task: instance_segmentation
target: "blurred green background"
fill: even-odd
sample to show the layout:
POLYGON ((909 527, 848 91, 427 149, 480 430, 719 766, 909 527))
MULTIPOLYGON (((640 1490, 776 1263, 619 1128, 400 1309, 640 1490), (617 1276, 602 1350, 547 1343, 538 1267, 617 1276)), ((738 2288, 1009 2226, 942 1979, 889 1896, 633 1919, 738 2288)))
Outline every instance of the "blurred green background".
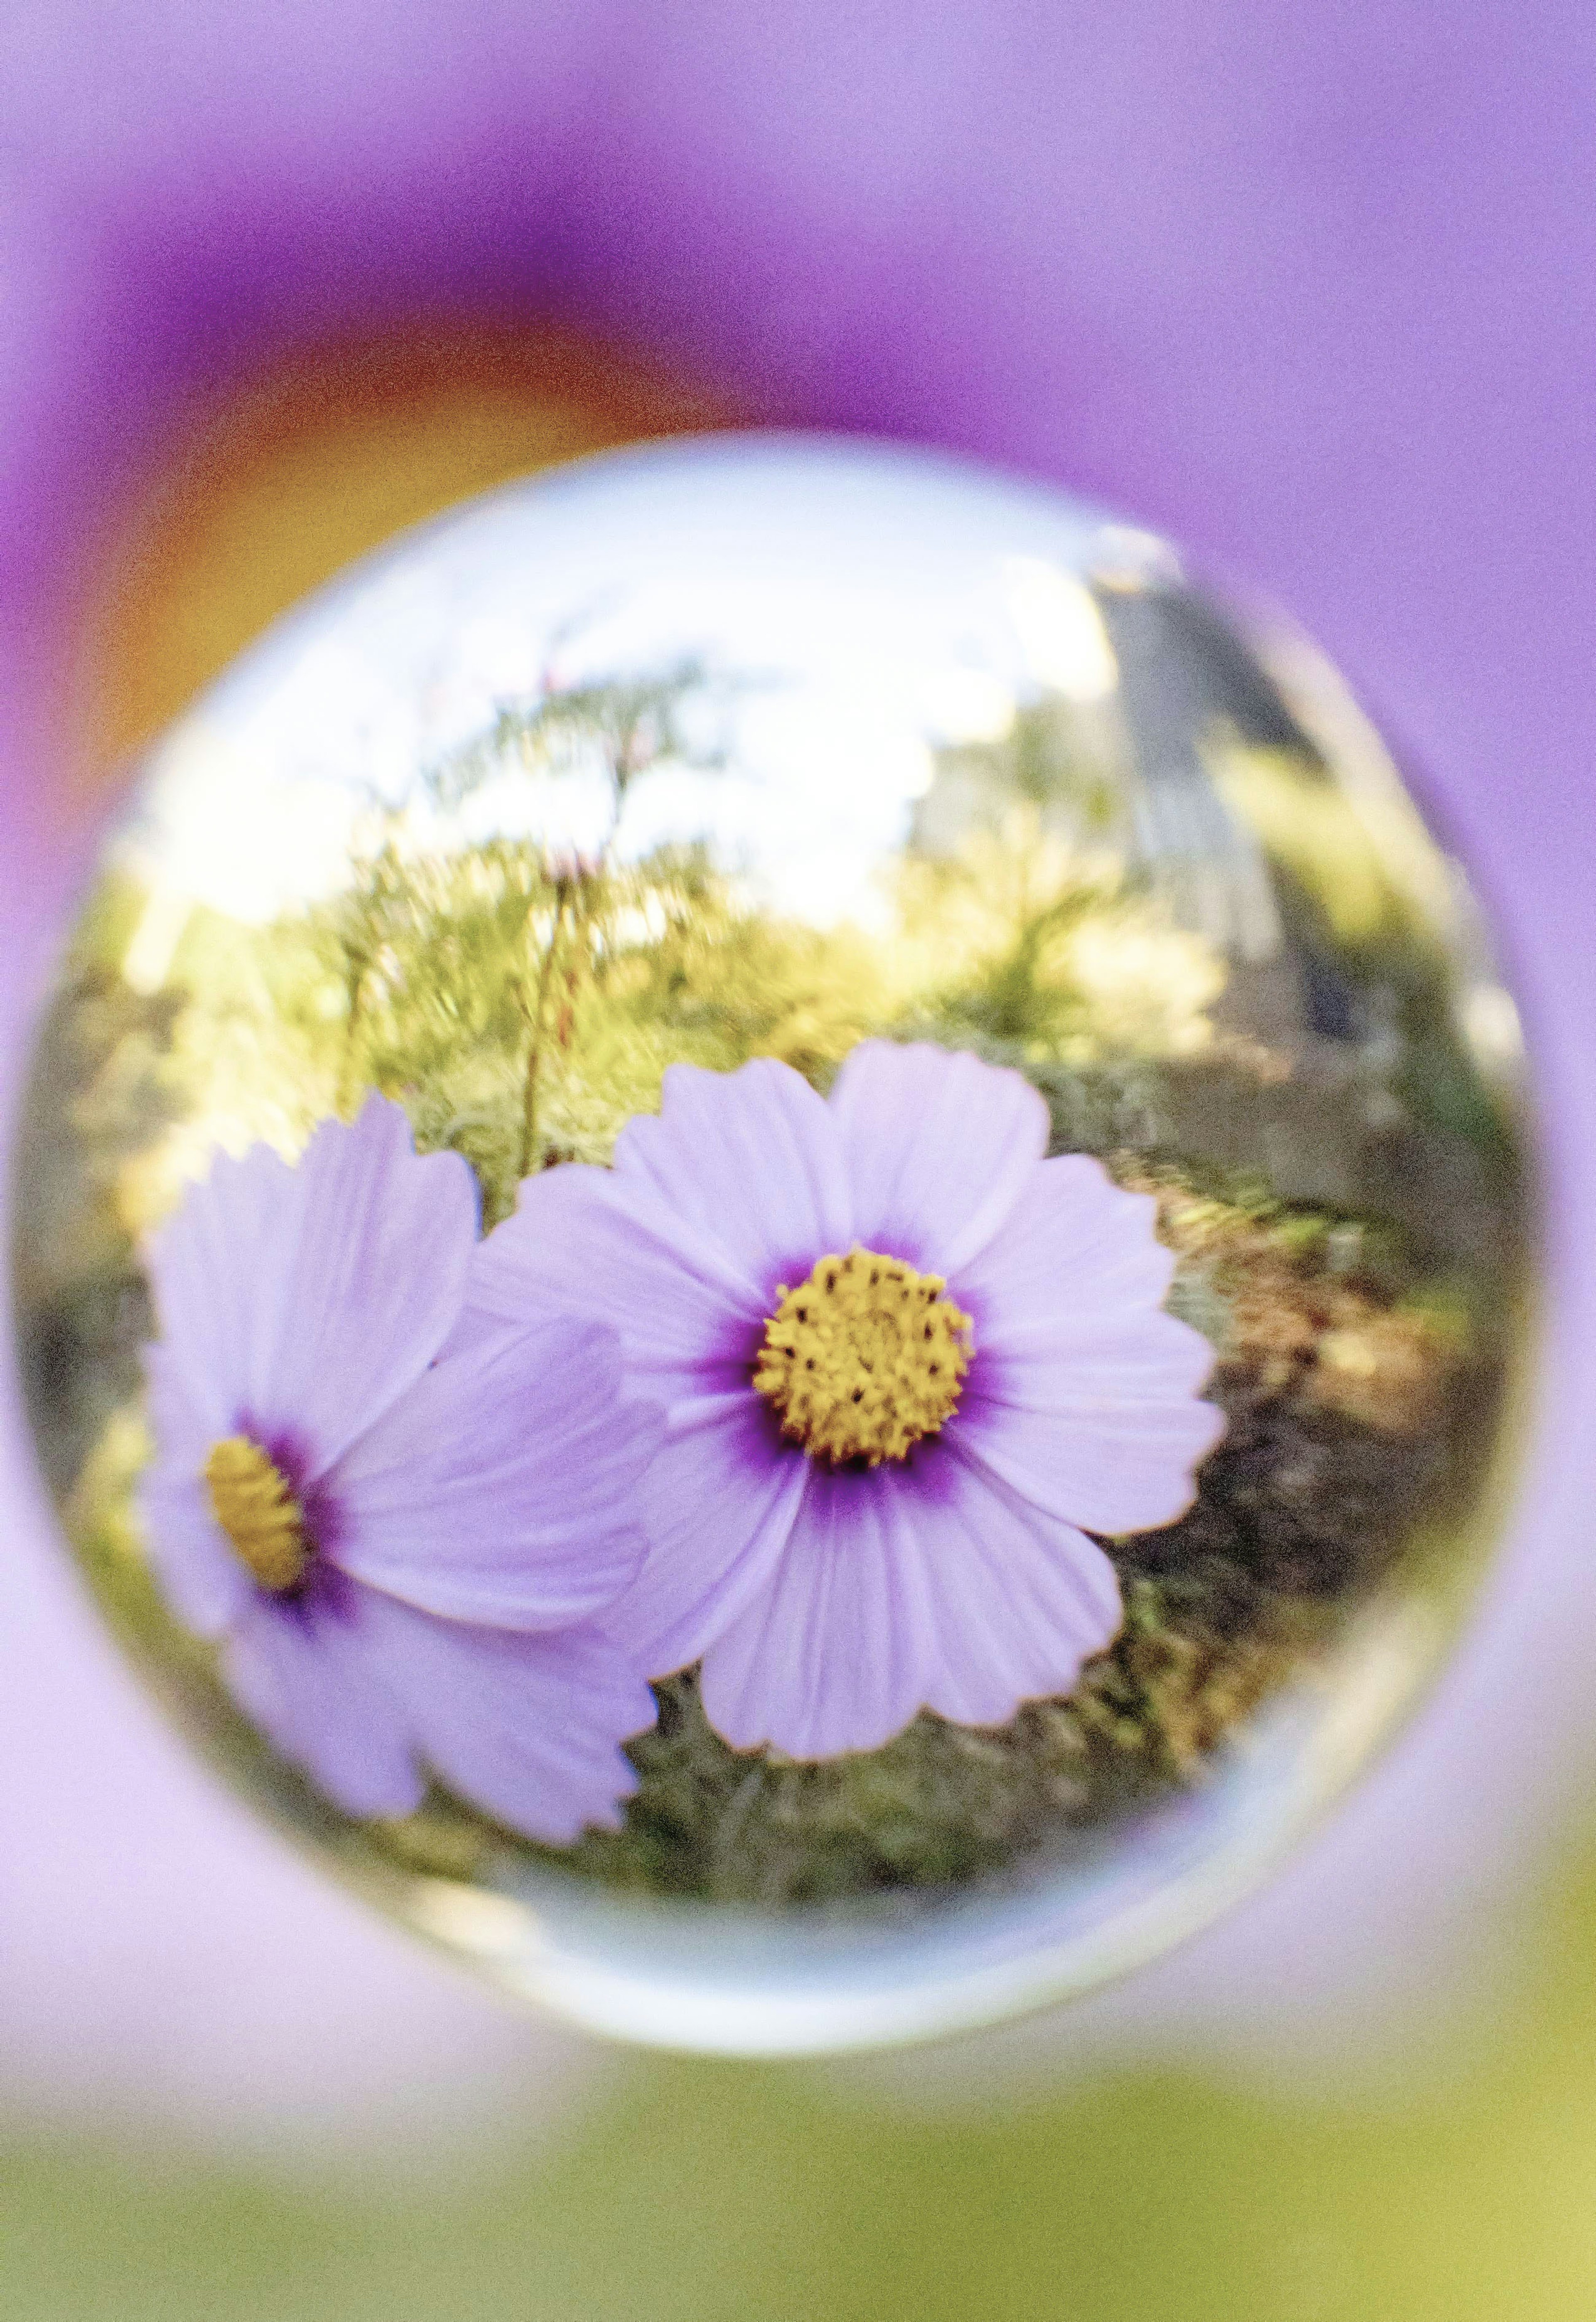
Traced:
POLYGON ((560 2322, 1020 2322, 1057 2314, 1100 2322, 1570 2322, 1596 2309, 1596 1857, 1543 1904, 1511 1994, 1483 1999, 1403 2073, 1352 2071, 1340 2090, 1294 2093, 1278 2067, 1268 2093, 1193 2071, 1098 2072, 1060 2092, 1022 2083, 957 2097, 887 2065, 864 2085, 858 2068, 753 2067, 655 2059, 622 2062, 592 2101, 525 2147, 487 2147, 439 2182, 432 2171, 253 2175, 182 2153, 0 2141, 0 2313, 45 2322, 440 2322, 493 2314, 560 2322))
MULTIPOLYGON (((1478 1985, 1404 2040, 1400 2024, 1347 2063, 1068 2069, 1068 2023, 1050 2028, 1023 2078, 902 2065, 771 2068, 616 2057, 549 2122, 461 2132, 458 2153, 384 2156, 380 2121, 355 2151, 264 2162, 58 2111, 51 2125, 0 2113, 0 2316, 32 2322, 427 2322, 489 2314, 588 2322, 989 2322, 1059 2315, 1090 2322, 1562 2322, 1596 2311, 1596 1843, 1569 1844, 1545 1894, 1515 1896, 1509 1930, 1483 1928, 1478 1985)), ((335 352, 213 416, 129 522, 85 640, 100 763, 108 767, 158 727, 277 610, 400 525, 552 457, 730 416, 678 381, 645 379, 565 341, 522 344, 479 335, 471 344, 335 352)), ((1024 2033, 1001 2048, 1008 2061, 1031 2055, 1024 2033)))

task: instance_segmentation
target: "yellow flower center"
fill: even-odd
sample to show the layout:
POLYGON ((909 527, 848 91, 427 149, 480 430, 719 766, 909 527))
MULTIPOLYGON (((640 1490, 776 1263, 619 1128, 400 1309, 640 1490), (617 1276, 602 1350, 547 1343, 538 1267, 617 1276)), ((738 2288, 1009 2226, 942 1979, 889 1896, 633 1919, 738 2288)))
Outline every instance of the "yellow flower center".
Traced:
POLYGON ((215 1518, 243 1563, 263 1586, 279 1594, 293 1590, 303 1578, 310 1550, 300 1505, 287 1478, 261 1449, 245 1436, 234 1436, 214 1443, 203 1469, 215 1518))
POLYGON ((752 1383, 780 1417, 782 1433, 816 1459, 836 1466, 861 1458, 873 1467, 887 1458, 903 1459, 916 1441, 937 1432, 954 1411, 971 1354, 971 1319, 944 1297, 944 1280, 857 1245, 847 1256, 826 1255, 797 1289, 779 1284, 779 1304, 767 1324, 752 1383))

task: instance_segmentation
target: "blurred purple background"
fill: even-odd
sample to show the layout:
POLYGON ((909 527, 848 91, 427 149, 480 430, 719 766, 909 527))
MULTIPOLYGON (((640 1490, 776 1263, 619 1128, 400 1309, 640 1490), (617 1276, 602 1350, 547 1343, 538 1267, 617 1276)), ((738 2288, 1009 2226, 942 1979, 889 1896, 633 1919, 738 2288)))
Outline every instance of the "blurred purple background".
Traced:
MULTIPOLYGON (((1551 1210, 1548 1392, 1520 1521, 1466 1651, 1402 1744, 1285 1878, 1220 1930, 1057 2024, 1051 2057, 1178 2048, 1348 2071, 1508 1949, 1596 1759, 1584 1701, 1596 1665, 1596 922, 1590 848, 1596 517, 1596 17, 1579 7, 1133 0, 1042 9, 1007 0, 798 0, 787 9, 524 2, 23 4, 10 14, 0 125, 0 890, 5 1086, 14 1091, 31 999, 93 818, 70 775, 69 618, 109 509, 192 397, 318 330, 447 312, 561 316, 667 356, 782 423, 880 432, 951 445, 1090 490, 1273 597, 1317 636, 1380 716, 1500 914, 1542 1079, 1551 1210)), ((502 2110, 523 2116, 572 2083, 582 2043, 515 2016, 360 1912, 236 1811, 169 1739, 100 1640, 53 1545, 6 1384, 0 1458, 0 2108, 123 2110, 268 2138, 282 2122, 425 2135, 502 2110)))

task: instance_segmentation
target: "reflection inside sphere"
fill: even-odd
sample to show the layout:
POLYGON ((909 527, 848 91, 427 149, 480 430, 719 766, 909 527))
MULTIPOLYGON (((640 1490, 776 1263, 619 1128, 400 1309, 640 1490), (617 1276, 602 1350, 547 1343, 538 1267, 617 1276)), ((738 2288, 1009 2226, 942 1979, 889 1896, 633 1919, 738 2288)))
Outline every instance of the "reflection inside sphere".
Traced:
POLYGON ((1446 1645, 1491 1535, 1522 1349, 1528 1220, 1517 1022, 1463 883, 1334 677, 1294 639, 1254 636, 1153 536, 1051 493, 899 453, 755 437, 600 460, 488 499, 371 561, 271 633, 155 751, 103 859, 43 1025, 19 1156, 15 1283, 31 1413, 67 1530, 111 1618, 180 1716, 251 1793, 411 1919, 586 2021, 652 2039, 748 2049, 841 2045, 935 2029, 1096 1982, 1194 1927, 1255 1879, 1368 1753, 1446 1645))

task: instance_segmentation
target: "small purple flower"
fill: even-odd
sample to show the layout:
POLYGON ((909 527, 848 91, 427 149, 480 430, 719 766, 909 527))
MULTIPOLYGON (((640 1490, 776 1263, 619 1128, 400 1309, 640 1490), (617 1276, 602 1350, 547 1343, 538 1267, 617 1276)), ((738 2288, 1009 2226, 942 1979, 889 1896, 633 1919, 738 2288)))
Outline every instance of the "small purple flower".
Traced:
POLYGON ((527 1182, 517 1211, 484 1245, 470 1297, 485 1321, 563 1303, 616 1328, 634 1386, 667 1404, 667 1436, 643 1482, 648 1560, 606 1620, 654 1675, 701 1659, 706 1714, 734 1747, 771 1743, 800 1760, 880 1746, 924 1705, 966 1724, 1007 1722, 1025 1698, 1064 1693, 1123 1620, 1114 1566, 1091 1538, 1168 1524, 1191 1503, 1193 1468, 1223 1431, 1221 1412, 1198 1397, 1213 1359, 1199 1334, 1161 1310, 1174 1260, 1155 1238, 1153 1201, 1118 1189, 1090 1157, 1044 1158, 1050 1123, 1043 1100, 1019 1074, 935 1047, 870 1041, 850 1054, 827 1102, 787 1065, 762 1059, 727 1076, 679 1065, 667 1073, 661 1114, 627 1126, 610 1170, 570 1166, 527 1182))
POLYGON ((563 1843, 590 1823, 613 1826, 635 1778, 617 1745, 654 1721, 653 1700, 595 1623, 634 1576, 644 1546, 632 1514, 640 1475, 660 1436, 657 1411, 625 1401, 615 1334, 576 1319, 532 1317, 440 1354, 461 1315, 478 1248, 476 1188, 466 1163, 452 1154, 416 1156, 401 1108, 373 1096, 354 1125, 324 1121, 296 1166, 259 1145, 240 1160, 222 1159, 153 1238, 148 1259, 161 1335, 145 1354, 155 1453, 139 1490, 152 1567, 185 1623, 222 1643, 225 1681, 273 1744, 352 1815, 399 1815, 421 1803, 429 1769, 461 1796, 530 1836, 563 1843))

